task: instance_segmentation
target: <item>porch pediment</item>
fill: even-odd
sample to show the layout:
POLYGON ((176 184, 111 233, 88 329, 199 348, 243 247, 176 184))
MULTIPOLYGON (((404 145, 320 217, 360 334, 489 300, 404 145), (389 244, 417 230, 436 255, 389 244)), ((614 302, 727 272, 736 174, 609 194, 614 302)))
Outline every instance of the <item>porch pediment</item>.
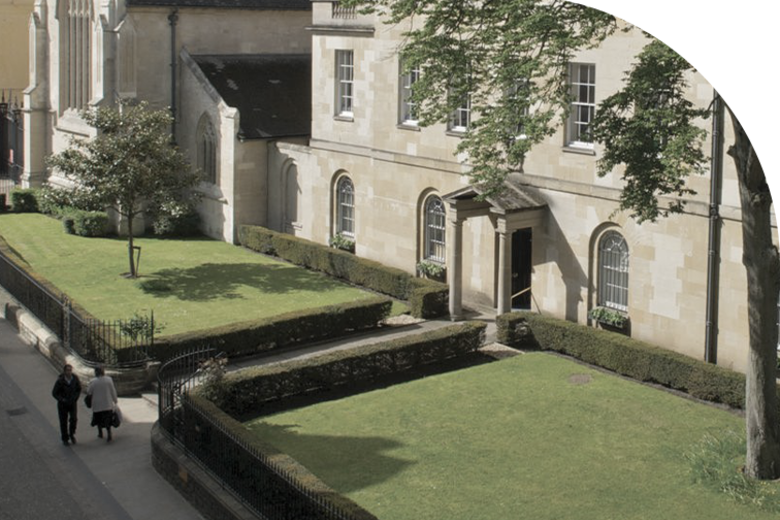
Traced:
POLYGON ((510 176, 504 183, 504 188, 498 195, 484 197, 484 191, 479 186, 471 185, 445 195, 442 198, 458 216, 458 218, 468 218, 474 216, 483 216, 491 214, 507 218, 514 214, 530 212, 539 213, 547 207, 547 202, 537 188, 522 184, 516 176, 510 176))

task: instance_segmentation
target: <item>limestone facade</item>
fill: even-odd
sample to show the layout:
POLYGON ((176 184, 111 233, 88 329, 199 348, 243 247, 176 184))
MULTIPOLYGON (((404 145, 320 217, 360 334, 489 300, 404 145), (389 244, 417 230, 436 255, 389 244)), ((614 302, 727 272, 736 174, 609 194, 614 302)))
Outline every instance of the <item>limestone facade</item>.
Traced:
MULTIPOLYGON (((487 209, 463 198, 468 189, 467 158, 454 156, 459 137, 442 125, 424 128, 402 123, 400 50, 404 26, 386 26, 372 16, 342 11, 332 1, 313 2, 312 47, 312 133, 309 146, 276 145, 271 170, 278 169, 281 180, 270 188, 268 225, 324 244, 344 226, 340 212, 340 178, 349 177, 353 186, 351 234, 357 255, 410 271, 427 256, 425 203, 431 195, 444 198, 447 216, 445 265, 453 297, 507 311, 515 278, 529 275, 531 299, 524 306, 544 313, 582 323, 589 323, 588 312, 603 301, 605 272, 599 265, 599 245, 606 234, 616 232, 626 247, 627 297, 621 310, 630 317, 630 336, 702 359, 704 355, 710 183, 709 171, 690 179, 689 184, 698 193, 689 200, 684 213, 639 225, 625 213, 616 213, 621 183, 618 171, 601 178, 596 175, 599 145, 588 148, 567 145, 565 128, 534 148, 516 181, 543 197, 546 207, 510 214, 497 205, 487 209), (293 170, 300 206, 307 209, 291 227, 271 200, 292 202, 284 175, 293 170), (343 64, 350 68, 346 78, 351 84, 349 110, 343 110, 343 64), (512 240, 531 243, 513 249, 512 240)), ((747 339, 746 276, 741 261, 741 224, 736 175, 732 161, 726 156, 721 207, 722 225, 718 364, 744 371, 747 339)), ((596 103, 617 90, 634 56, 646 42, 638 30, 614 35, 597 49, 582 52, 574 62, 595 65, 596 103)), ((703 108, 710 104, 714 91, 702 76, 691 74, 689 98, 703 108)), ((725 120, 725 144, 733 141, 729 120, 725 120)), ((709 130, 709 120, 700 124, 709 130)))
POLYGON ((191 55, 309 54, 311 37, 305 28, 311 23, 311 7, 305 0, 240 0, 229 3, 206 0, 127 0, 115 2, 98 2, 94 0, 39 0, 35 6, 30 32, 32 66, 30 84, 25 97, 25 185, 37 186, 45 182, 65 186, 65 181, 46 169, 44 156, 65 150, 73 137, 90 137, 92 133, 79 116, 80 109, 113 105, 121 98, 145 100, 154 108, 173 107, 176 118, 175 133, 177 142, 196 165, 196 131, 198 122, 207 111, 213 118, 219 142, 216 147, 222 183, 205 182, 200 186, 204 194, 203 214, 206 230, 210 235, 232 241, 234 228, 241 223, 265 223, 264 204, 248 203, 249 198, 265 198, 265 143, 237 139, 238 112, 219 100, 213 90, 194 80, 187 59, 191 55))
POLYGON ((21 104, 22 98, 22 91, 27 87, 29 79, 29 35, 28 26, 33 8, 34 0, 0 0, 0 35, 2 35, 2 44, 0 48, 0 92, 5 92, 6 102, 11 94, 12 100, 17 97, 21 104))

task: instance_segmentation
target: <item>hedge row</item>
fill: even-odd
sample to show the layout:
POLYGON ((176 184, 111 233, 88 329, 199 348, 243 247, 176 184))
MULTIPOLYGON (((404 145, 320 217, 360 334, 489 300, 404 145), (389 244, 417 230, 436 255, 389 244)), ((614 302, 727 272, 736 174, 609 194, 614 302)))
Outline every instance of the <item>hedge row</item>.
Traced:
POLYGON ((155 344, 149 349, 149 355, 158 360, 164 361, 192 348, 210 347, 223 351, 230 357, 253 354, 291 346, 302 342, 323 340, 341 336, 351 331, 374 328, 389 315, 393 301, 384 297, 375 297, 369 299, 324 307, 292 312, 263 319, 236 323, 201 331, 189 332, 168 336, 155 340, 155 344))
POLYGON ((287 234, 277 232, 257 226, 241 226, 239 230, 239 241, 245 247, 265 254, 274 255, 300 266, 326 273, 333 276, 395 298, 409 301, 413 317, 432 318, 448 315, 448 285, 431 280, 418 278, 403 270, 385 266, 377 262, 358 257, 350 253, 287 234))
POLYGON ((246 498, 249 503, 259 501, 272 510, 286 513, 285 518, 332 518, 332 515, 319 515, 313 512, 314 501, 304 500, 308 507, 306 512, 300 511, 301 516, 296 515, 296 506, 301 502, 293 488, 303 489, 308 497, 315 497, 318 504, 326 503, 325 508, 332 513, 334 508, 346 518, 354 520, 378 520, 375 516, 348 498, 330 488, 296 460, 263 441, 249 431, 245 426, 222 411, 208 400, 197 395, 189 394, 182 400, 183 420, 180 427, 185 430, 182 436, 186 450, 196 455, 207 455, 203 462, 216 474, 231 474, 240 480, 242 485, 235 486, 252 495, 246 498), (235 449, 222 449, 220 455, 213 457, 215 445, 224 447, 225 443, 236 443, 235 449), (268 468, 273 468, 274 472, 287 478, 261 478, 269 473, 268 468))
POLYGON ((378 377, 397 373, 422 365, 460 356, 477 350, 484 342, 485 324, 480 322, 466 322, 419 334, 374 344, 357 349, 334 352, 308 359, 295 361, 273 366, 264 366, 249 368, 227 375, 218 388, 203 388, 223 411, 235 417, 258 412, 265 403, 314 391, 331 389, 335 387, 373 380, 378 377))
POLYGON ((535 347, 560 352, 594 365, 599 366, 640 381, 655 383, 687 393, 697 398, 713 402, 723 403, 736 408, 745 408, 745 375, 621 335, 576 324, 571 322, 530 313, 509 313, 497 317, 498 341, 507 345, 517 347, 535 347))

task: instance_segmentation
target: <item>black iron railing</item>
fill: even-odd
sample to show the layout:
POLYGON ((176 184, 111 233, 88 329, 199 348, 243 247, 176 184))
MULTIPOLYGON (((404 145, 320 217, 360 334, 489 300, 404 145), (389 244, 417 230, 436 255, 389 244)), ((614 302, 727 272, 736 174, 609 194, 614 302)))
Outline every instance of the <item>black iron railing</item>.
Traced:
POLYGON ((149 347, 154 341, 154 317, 136 317, 131 320, 102 321, 79 313, 65 295, 56 293, 36 280, 0 251, 0 285, 60 339, 64 347, 81 358, 87 366, 103 365, 111 367, 128 367, 141 365, 149 361, 148 352, 149 347))
POLYGON ((206 376, 202 369, 204 362, 213 357, 216 351, 212 349, 199 349, 171 360, 162 365, 158 373, 159 423, 163 432, 174 443, 184 450, 187 455, 250 509, 260 517, 272 520, 364 520, 375 517, 367 513, 355 516, 298 481, 290 474, 279 467, 255 447, 231 431, 229 427, 190 397, 190 393, 206 376))

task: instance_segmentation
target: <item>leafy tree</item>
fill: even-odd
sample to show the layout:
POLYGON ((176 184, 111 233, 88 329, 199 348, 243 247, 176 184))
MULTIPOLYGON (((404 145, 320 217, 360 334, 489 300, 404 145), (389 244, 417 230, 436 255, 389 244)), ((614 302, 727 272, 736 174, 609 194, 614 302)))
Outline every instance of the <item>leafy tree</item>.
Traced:
POLYGON ((192 172, 185 158, 170 141, 171 114, 166 110, 150 110, 146 102, 134 106, 124 102, 117 108, 100 108, 83 111, 81 115, 86 122, 97 130, 97 136, 91 139, 74 139, 70 148, 48 158, 48 163, 74 181, 76 191, 113 209, 127 222, 129 277, 137 277, 137 268, 134 258, 134 219, 146 211, 158 211, 163 207, 198 197, 192 189, 199 180, 198 175, 192 172))
MULTIPOLYGON (((408 24, 402 51, 406 69, 421 68, 422 72, 411 93, 422 126, 446 122, 466 96, 470 96, 472 111, 478 114, 456 150, 465 153, 472 168, 468 175, 490 195, 500 191, 508 174, 522 169, 526 154, 535 145, 554 133, 568 117, 571 96, 568 84, 568 63, 577 51, 595 47, 618 29, 615 17, 588 7, 558 0, 346 0, 349 4, 362 6, 364 11, 377 13, 388 24, 408 24)), ((651 41, 628 76, 625 88, 602 103, 591 133, 603 142, 604 154, 598 165, 601 175, 623 164, 625 185, 620 201, 621 209, 629 210, 640 223, 683 210, 683 198, 692 194, 685 180, 706 164, 701 148, 705 132, 695 126, 695 120, 708 114, 684 99, 685 77, 691 66, 664 45, 651 41)), ((775 386, 777 332, 774 318, 780 281, 780 260, 772 241, 770 221, 771 195, 762 169, 746 133, 729 109, 736 138, 728 153, 734 158, 739 180, 743 218, 744 264, 747 270, 750 341, 746 400, 748 439, 746 474, 764 479, 780 477, 780 453, 775 386)))

